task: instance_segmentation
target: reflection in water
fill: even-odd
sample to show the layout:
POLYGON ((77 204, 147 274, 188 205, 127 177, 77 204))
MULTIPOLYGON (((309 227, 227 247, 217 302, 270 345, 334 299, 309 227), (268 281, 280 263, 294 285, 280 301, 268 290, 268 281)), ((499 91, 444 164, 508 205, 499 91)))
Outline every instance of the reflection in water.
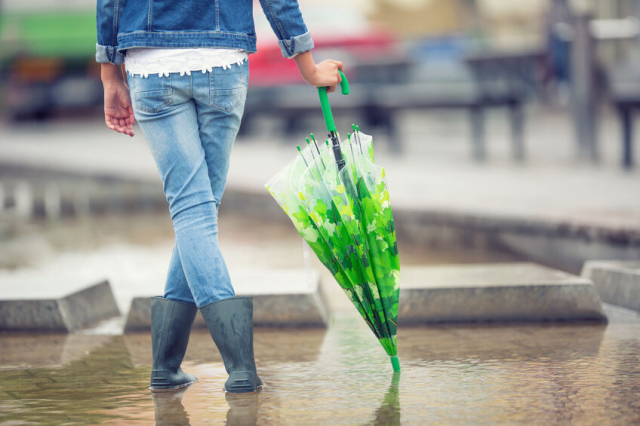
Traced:
POLYGON ((640 403, 637 397, 640 386, 640 317, 619 318, 610 315, 609 325, 533 325, 432 327, 400 328, 398 339, 403 371, 394 377, 388 358, 359 317, 337 317, 328 330, 255 330, 258 369, 267 386, 260 394, 230 395, 221 391, 227 374, 208 333, 193 332, 184 368, 200 379, 190 387, 175 393, 152 393, 147 389, 151 362, 149 334, 121 336, 0 336, 0 424, 105 424, 122 425, 177 424, 206 425, 213 424, 246 425, 353 424, 397 425, 446 424, 510 424, 532 422, 543 424, 640 424, 640 403))
POLYGON ((607 326, 600 324, 560 324, 521 324, 516 326, 494 325, 489 324, 429 327, 404 327, 398 339, 403 348, 403 360, 450 362, 463 359, 473 359, 483 362, 489 362, 496 359, 530 361, 541 359, 553 359, 557 361, 566 361, 576 357, 597 357, 607 326))
POLYGON ((227 414, 227 426, 249 426, 257 424, 258 416, 258 404, 261 391, 248 394, 241 394, 235 395, 227 393, 225 396, 230 408, 227 414))
POLYGON ((173 391, 169 391, 151 392, 154 406, 156 426, 179 426, 190 425, 189 417, 182 403, 182 398, 189 386, 173 391))
POLYGON ((26 367, 49 367, 67 365, 86 356, 98 348, 114 340, 113 336, 94 335, 58 334, 47 334, 45 335, 14 335, 4 337, 2 343, 3 348, 0 352, 0 366, 4 369, 26 367))
POLYGON ((401 425, 400 416, 399 384, 400 382, 400 372, 394 372, 391 384, 384 398, 382 405, 377 409, 375 419, 373 423, 374 425, 395 426, 401 425))
MULTIPOLYGON (((131 407, 144 405, 145 396, 142 392, 148 384, 149 368, 136 368, 132 365, 122 337, 86 336, 74 335, 65 340, 68 346, 61 349, 57 344, 52 349, 47 346, 49 339, 45 338, 39 347, 33 343, 32 349, 41 353, 37 359, 50 355, 47 359, 53 360, 60 359, 60 364, 38 368, 28 367, 5 369, 0 370, 0 407, 5 400, 14 402, 19 409, 9 410, 0 410, 0 424, 4 422, 47 424, 65 422, 71 424, 101 423, 109 420, 117 408, 120 417, 126 419, 134 412, 131 407)), ((3 336, 3 351, 14 352, 22 350, 25 336, 3 336), (17 347, 12 344, 18 342, 17 347)), ((33 355, 25 353, 25 361, 33 359, 33 355)))
MULTIPOLYGON (((211 380, 207 377, 204 382, 200 381, 195 383, 184 389, 155 392, 151 393, 154 405, 156 426, 171 426, 214 423, 219 424, 223 418, 219 413, 208 412, 213 407, 224 403, 222 399, 223 395, 228 407, 226 414, 226 426, 249 426, 258 424, 258 410, 261 391, 247 394, 234 394, 226 393, 218 386, 212 387, 207 383, 211 380)), ((198 373, 202 376, 206 369, 198 369, 198 373)))
MULTIPOLYGON (((258 364, 282 363, 289 362, 294 363, 315 362, 327 333, 327 329, 291 329, 283 330, 259 327, 254 334, 254 351, 258 364)), ((191 331, 191 336, 185 357, 185 361, 198 363, 222 363, 222 359, 210 336, 209 332, 205 329, 195 329, 191 331)), ((151 340, 148 333, 130 333, 123 336, 134 366, 148 365, 152 355, 151 340)))
MULTIPOLYGON (((261 364, 290 362, 294 363, 315 362, 323 342, 327 333, 327 329, 293 329, 285 330, 259 327, 254 334, 254 350, 257 362, 261 364)), ((203 363, 210 362, 223 362, 211 338, 209 332, 205 329, 193 329, 185 358, 187 360, 203 363)), ((151 352, 150 342, 145 342, 146 347, 143 360, 150 356, 151 352)))

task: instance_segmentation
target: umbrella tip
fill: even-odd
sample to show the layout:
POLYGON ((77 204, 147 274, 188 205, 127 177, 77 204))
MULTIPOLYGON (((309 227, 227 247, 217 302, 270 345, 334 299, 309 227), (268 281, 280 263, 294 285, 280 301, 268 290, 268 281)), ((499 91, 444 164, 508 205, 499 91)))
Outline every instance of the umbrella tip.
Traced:
POLYGON ((351 133, 347 133, 348 140, 350 141, 351 137, 351 133))
POLYGON ((315 141, 315 137, 313 133, 310 133, 310 137, 313 138, 311 139, 315 141))
POLYGON ((329 140, 327 139, 326 138, 325 142, 327 146, 328 148, 329 146, 329 140))
POLYGON ((356 129, 356 125, 354 124, 352 124, 351 127, 354 132, 356 129))
POLYGON ((394 372, 401 372, 399 360, 397 356, 390 357, 394 372))
POLYGON ((310 140, 307 136, 306 141, 307 145, 311 144, 310 143, 310 140))
POLYGON ((300 145, 295 146, 297 147, 298 152, 302 153, 301 152, 301 150, 300 145))

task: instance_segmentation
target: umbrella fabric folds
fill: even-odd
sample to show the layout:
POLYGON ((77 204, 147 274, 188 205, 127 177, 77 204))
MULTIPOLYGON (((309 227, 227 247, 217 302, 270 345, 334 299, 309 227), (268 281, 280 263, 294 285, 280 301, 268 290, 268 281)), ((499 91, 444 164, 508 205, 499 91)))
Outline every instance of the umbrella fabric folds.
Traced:
POLYGON ((372 137, 361 133, 357 126, 353 126, 354 133, 341 142, 334 128, 330 135, 333 139, 333 145, 318 144, 312 134, 312 142, 307 139, 307 148, 298 150, 300 154, 266 184, 268 190, 291 219, 298 232, 307 242, 322 263, 328 268, 390 357, 394 370, 400 371, 396 342, 400 271, 394 224, 384 169, 374 163, 372 137))

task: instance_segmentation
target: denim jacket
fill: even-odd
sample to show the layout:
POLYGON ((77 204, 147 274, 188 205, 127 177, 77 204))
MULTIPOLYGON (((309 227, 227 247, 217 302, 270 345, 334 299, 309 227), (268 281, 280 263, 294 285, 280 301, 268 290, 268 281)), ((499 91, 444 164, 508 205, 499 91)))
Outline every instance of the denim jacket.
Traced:
MULTIPOLYGON (((256 53, 256 37, 253 18, 253 0, 97 0, 97 29, 96 62, 103 63, 123 64, 126 49, 136 47, 156 47, 179 48, 212 47, 243 49, 251 53, 256 53)), ((313 48, 313 41, 305 25, 296 0, 259 0, 262 8, 278 40, 283 56, 289 58, 313 48)))

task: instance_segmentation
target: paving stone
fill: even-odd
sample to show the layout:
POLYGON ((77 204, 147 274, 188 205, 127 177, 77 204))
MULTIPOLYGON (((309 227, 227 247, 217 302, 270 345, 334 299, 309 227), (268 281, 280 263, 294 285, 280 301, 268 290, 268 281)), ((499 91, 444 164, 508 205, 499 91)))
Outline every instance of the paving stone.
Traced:
POLYGON ((110 284, 107 280, 88 286, 75 283, 64 287, 67 292, 71 287, 76 290, 68 294, 62 293, 54 283, 48 283, 41 281, 36 285, 13 286, 13 288, 2 288, 3 298, 0 302, 0 331, 32 332, 36 331, 53 332, 70 332, 94 325, 100 321, 120 315, 110 284))
POLYGON ((466 322, 570 321, 589 320, 602 322, 606 320, 596 288, 591 280, 531 263, 506 263, 500 264, 465 265, 430 267, 406 267, 401 270, 401 286, 398 321, 402 325, 431 323, 466 322))
MULTIPOLYGON (((292 327, 326 327, 328 317, 325 299, 320 287, 319 275, 316 270, 309 272, 303 269, 294 269, 290 270, 248 270, 231 275, 232 280, 237 296, 252 296, 254 300, 254 325, 259 326, 292 327)), ((150 297, 154 295, 150 294, 133 298, 125 327, 125 332, 150 330, 150 297)), ((204 321, 198 311, 194 324, 195 328, 205 327, 204 321)))
POLYGON ((589 261, 585 263, 582 272, 582 276, 593 281, 598 291, 603 302, 609 303, 638 311, 640 311, 640 261, 589 261))

